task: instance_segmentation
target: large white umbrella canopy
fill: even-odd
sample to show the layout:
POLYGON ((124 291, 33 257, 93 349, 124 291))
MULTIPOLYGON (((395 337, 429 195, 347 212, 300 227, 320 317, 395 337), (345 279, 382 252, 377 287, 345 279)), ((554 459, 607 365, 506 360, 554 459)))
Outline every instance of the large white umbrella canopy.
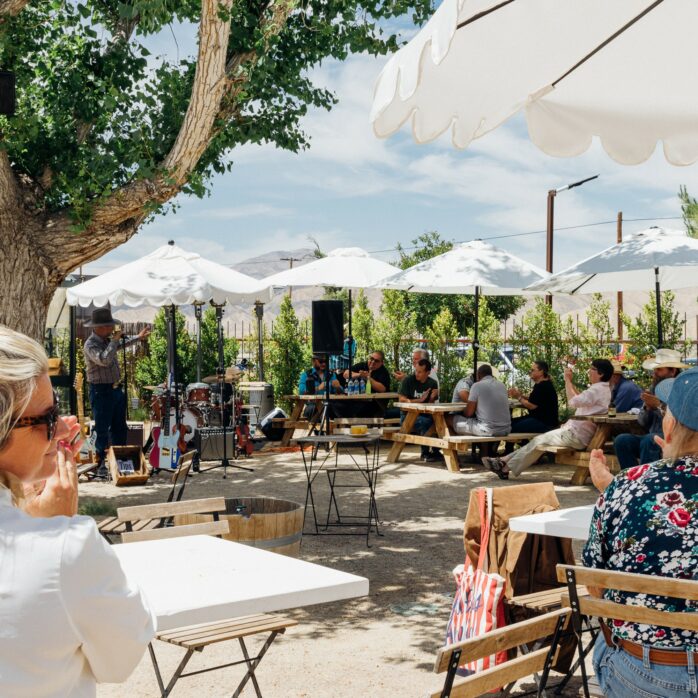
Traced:
POLYGON ((547 272, 485 241, 475 240, 455 246, 447 252, 408 268, 376 284, 377 288, 400 290, 422 293, 447 294, 473 294, 477 292, 487 295, 517 295, 522 293, 522 289, 548 276, 547 272))
POLYGON ((125 305, 132 307, 147 305, 155 306, 182 305, 212 301, 216 304, 250 302, 262 299, 264 286, 256 279, 201 257, 198 253, 188 251, 172 243, 158 248, 141 259, 129 263, 68 289, 67 296, 68 304, 84 306, 125 305))
POLYGON ((376 135, 387 138, 409 120, 415 140, 420 143, 431 141, 450 128, 454 146, 464 148, 520 111, 524 111, 531 140, 548 155, 573 157, 587 150, 596 135, 610 156, 621 164, 636 164, 648 159, 661 140, 667 160, 674 165, 689 165, 698 159, 698 54, 695 50, 695 28, 698 24, 698 3, 663 0, 525 0, 444 0, 424 28, 388 60, 377 81, 370 118, 376 135))
POLYGON ((309 263, 274 274, 260 281, 261 286, 272 290, 293 287, 331 286, 342 288, 366 288, 372 286, 377 282, 399 271, 399 268, 372 257, 363 249, 356 247, 334 249, 325 256, 309 263))
POLYGON ((408 268, 376 284, 378 288, 430 294, 475 294, 475 316, 473 346, 474 371, 476 369, 479 344, 478 326, 479 298, 481 293, 488 295, 517 295, 523 293, 524 288, 548 275, 545 271, 485 241, 475 240, 456 246, 447 252, 408 268))
POLYGON ((655 290, 658 328, 658 345, 662 346, 663 338, 661 323, 661 290, 679 289, 698 285, 698 239, 689 237, 685 231, 668 230, 661 228, 651 228, 634 234, 622 242, 610 247, 572 266, 528 287, 531 291, 571 294, 589 294, 598 292, 655 290))

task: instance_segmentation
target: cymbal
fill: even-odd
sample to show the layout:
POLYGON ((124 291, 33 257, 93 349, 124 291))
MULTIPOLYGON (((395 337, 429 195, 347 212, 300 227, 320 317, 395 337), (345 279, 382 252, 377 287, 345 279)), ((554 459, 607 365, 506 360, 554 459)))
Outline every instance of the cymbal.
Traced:
POLYGON ((153 391, 157 390, 164 389, 164 386, 143 386, 143 389, 146 390, 153 391))
POLYGON ((222 381, 230 383, 230 380, 223 376, 220 377, 216 375, 206 376, 206 377, 202 378, 202 382, 209 384, 217 384, 222 381))

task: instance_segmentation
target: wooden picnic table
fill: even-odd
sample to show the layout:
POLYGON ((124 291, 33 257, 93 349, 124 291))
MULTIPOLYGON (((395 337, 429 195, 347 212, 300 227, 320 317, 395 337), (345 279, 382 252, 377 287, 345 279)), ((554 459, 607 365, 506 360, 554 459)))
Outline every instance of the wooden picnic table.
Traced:
MULTIPOLYGON (((612 436, 621 433, 627 433, 644 434, 645 432, 637 421, 637 414, 619 413, 613 417, 607 414, 591 415, 572 415, 571 419, 587 421, 596 424, 596 430, 585 451, 560 450, 555 454, 555 463, 566 465, 572 465, 576 467, 570 483, 575 485, 584 484, 589 476, 589 460, 592 449, 604 449, 605 444, 610 440, 612 436)), ((612 472, 616 472, 620 469, 616 456, 608 454, 607 462, 612 472)))
MULTIPOLYGON (((297 395, 287 395, 282 397, 293 404, 291 415, 284 423, 284 432, 281 442, 281 446, 288 446, 293 436, 295 429, 306 429, 309 436, 317 423, 313 420, 302 419, 302 413, 305 406, 310 403, 315 403, 316 407, 315 415, 319 416, 320 412, 319 408, 326 396, 324 392, 315 394, 297 395)), ((398 400, 398 393, 386 391, 382 393, 376 392, 350 395, 342 394, 330 394, 330 402, 364 402, 398 400)))
POLYGON ((399 408, 408 412, 398 432, 384 435, 384 438, 394 441, 387 458, 387 462, 397 462, 405 445, 409 443, 437 448, 442 450, 448 470, 455 473, 460 472, 458 457, 458 452, 467 452, 475 443, 495 443, 501 441, 519 441, 532 439, 537 434, 523 433, 498 436, 452 435, 446 422, 445 416, 450 413, 462 412, 465 407, 465 403, 411 403, 403 402, 398 404, 399 408), (433 419, 433 427, 425 435, 411 434, 412 430, 417 419, 420 414, 430 415, 433 419), (436 436, 431 435, 434 431, 436 436))

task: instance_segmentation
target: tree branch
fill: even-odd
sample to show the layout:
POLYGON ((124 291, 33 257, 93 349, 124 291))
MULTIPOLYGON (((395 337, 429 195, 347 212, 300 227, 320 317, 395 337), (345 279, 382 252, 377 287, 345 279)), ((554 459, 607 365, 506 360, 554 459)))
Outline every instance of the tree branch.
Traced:
POLYGON ((15 16, 20 13, 23 8, 28 4, 29 0, 0 0, 0 18, 7 16, 15 16))
POLYGON ((21 204, 22 197, 21 192, 16 176, 12 169, 6 149, 0 149, 0 208, 12 211, 17 209, 21 204))

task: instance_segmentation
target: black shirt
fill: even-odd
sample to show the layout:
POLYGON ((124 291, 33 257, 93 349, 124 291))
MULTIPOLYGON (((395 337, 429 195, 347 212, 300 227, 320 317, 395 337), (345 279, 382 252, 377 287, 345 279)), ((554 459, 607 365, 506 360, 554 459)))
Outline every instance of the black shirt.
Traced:
MULTIPOLYGON (((386 391, 390 389, 390 381, 391 383, 390 375, 384 365, 379 366, 381 367, 369 372, 371 378, 380 383, 386 388, 386 391)), ((369 367, 367 362, 359 362, 351 367, 351 372, 368 371, 369 367)))
POLYGON ((411 374, 405 377, 400 385, 399 394, 411 399, 421 398, 428 389, 434 392, 438 390, 438 385, 436 381, 430 377, 427 377, 424 383, 419 383, 415 375, 415 374, 411 374))
POLYGON ((548 379, 544 379, 535 384, 528 398, 529 401, 537 406, 535 409, 529 411, 529 415, 536 418, 544 424, 551 427, 556 427, 559 425, 558 404, 558 397, 552 381, 548 379))

